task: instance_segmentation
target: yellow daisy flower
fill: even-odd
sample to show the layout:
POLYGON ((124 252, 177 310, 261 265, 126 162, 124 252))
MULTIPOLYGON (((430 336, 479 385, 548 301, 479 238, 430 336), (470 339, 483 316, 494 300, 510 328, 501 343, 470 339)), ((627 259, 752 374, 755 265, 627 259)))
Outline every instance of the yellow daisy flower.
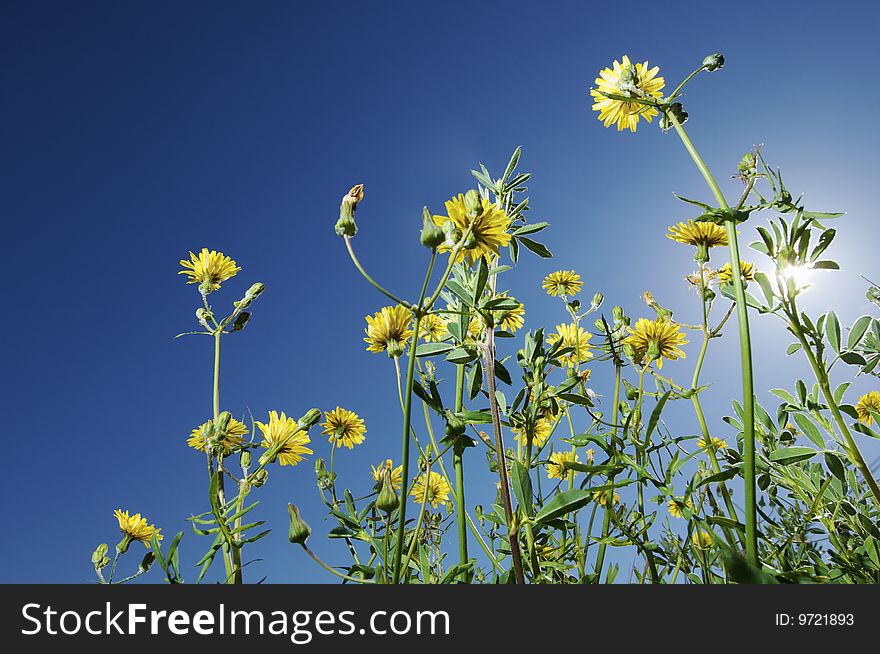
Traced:
MULTIPOLYGON (((592 496, 593 501, 597 502, 600 506, 605 507, 607 503, 609 491, 595 491, 592 496)), ((620 503, 620 495, 614 491, 612 499, 612 505, 620 503)))
MULTIPOLYGON (((452 221, 457 231, 463 234, 472 224, 472 237, 456 258, 456 263, 468 258, 470 265, 482 257, 489 263, 498 255, 501 247, 507 246, 512 237, 508 232, 510 221, 504 212, 495 204, 490 202, 485 198, 481 198, 482 212, 474 221, 469 218, 464 195, 460 194, 444 203, 448 216, 433 215, 434 223, 442 228, 447 221, 452 221)), ((441 252, 448 252, 453 248, 447 242, 437 248, 441 252)))
POLYGON ((447 333, 446 322, 443 318, 436 314, 428 314, 421 319, 420 326, 420 335, 426 342, 439 341, 446 337, 447 333))
MULTIPOLYGON (((524 325, 524 320, 525 310, 523 305, 519 304, 516 308, 507 310, 501 310, 493 312, 493 317, 496 325, 509 332, 514 333, 524 325)), ((507 293, 501 293, 498 297, 508 297, 507 293)))
POLYGON ((129 542, 136 541, 143 543, 149 549, 151 540, 154 534, 160 542, 163 538, 160 532, 160 530, 153 525, 149 525, 146 519, 139 514, 131 516, 127 510, 115 509, 114 515, 118 521, 119 528, 123 534, 125 541, 129 542))
POLYGON ((711 447, 715 451, 727 449, 728 446, 725 440, 715 437, 710 437, 708 444, 706 439, 701 437, 697 442, 697 446, 702 449, 707 449, 707 447, 711 447))
POLYGON ((361 444, 365 439, 364 435, 366 431, 363 420, 355 413, 337 406, 334 410, 325 413, 325 421, 322 425, 322 434, 329 436, 329 441, 337 446, 344 446, 351 450, 356 445, 361 444))
POLYGON ((701 529, 696 529, 692 535, 692 541, 695 547, 702 549, 707 549, 713 544, 713 536, 708 532, 701 529))
MULTIPOLYGON (((532 436, 532 441, 533 447, 538 448, 542 447, 552 433, 554 420, 544 418, 540 418, 535 422, 534 433, 532 436)), ((527 435, 524 429, 516 427, 511 427, 515 440, 525 446, 527 443, 527 435)))
POLYGON ((413 483, 410 494, 417 503, 421 503, 425 496, 427 484, 427 501, 435 508, 446 502, 452 489, 446 480, 437 472, 431 471, 429 476, 424 473, 413 483))
POLYGON ((669 514, 675 518, 683 518, 684 516, 682 509, 684 507, 691 510, 693 509, 692 499, 688 498, 682 502, 672 499, 669 500, 667 506, 669 514))
POLYGON ((374 353, 379 353, 387 350, 390 356, 400 356, 404 351, 406 342, 412 335, 412 315, 408 309, 400 305, 385 307, 371 316, 366 316, 367 326, 365 330, 366 336, 364 340, 368 345, 367 350, 374 353))
POLYGON ((649 124, 659 113, 657 108, 637 102, 631 102, 607 97, 605 93, 621 96, 661 99, 665 81, 663 77, 658 77, 659 67, 650 68, 647 62, 632 64, 628 56, 624 55, 621 62, 614 61, 612 67, 603 69, 595 80, 597 88, 590 88, 590 94, 595 101, 591 108, 599 112, 599 120, 603 121, 605 128, 616 122, 618 132, 628 128, 632 132, 636 131, 640 118, 644 118, 649 124))
POLYGON ((685 222, 681 222, 668 228, 667 238, 677 242, 698 247, 708 248, 728 245, 727 231, 721 226, 712 222, 696 222, 692 219, 685 222))
POLYGON ((556 328, 556 332, 548 335, 547 340, 551 345, 555 345, 558 341, 562 341, 564 347, 570 347, 575 349, 561 358, 565 366, 573 368, 588 360, 593 356, 589 342, 593 335, 577 325, 572 323, 570 324, 559 324, 556 328))
MULTIPOLYGON (((220 441, 222 456, 227 456, 242 446, 245 442, 243 437, 248 433, 247 427, 241 422, 231 417, 225 433, 220 441)), ((210 433, 212 425, 209 421, 193 429, 190 437, 186 441, 189 446, 198 451, 206 452, 206 440, 205 435, 210 433)))
POLYGON ((567 451, 555 452, 550 455, 549 460, 545 467, 547 471, 548 478, 552 479, 554 478, 562 480, 567 479, 570 472, 572 472, 565 467, 565 463, 574 463, 579 462, 579 458, 575 452, 567 451))
MULTIPOLYGON (((740 268, 743 280, 748 281, 754 281, 756 269, 754 263, 740 260, 740 268)), ((731 263, 728 262, 721 267, 715 274, 715 275, 720 282, 725 283, 731 281, 733 277, 732 267, 731 263)))
POLYGON ((393 467, 392 459, 387 459, 376 466, 371 466, 371 473, 373 478, 377 483, 381 481, 383 472, 388 469, 391 473, 391 479, 393 490, 399 490, 402 484, 402 466, 393 467))
POLYGON ((663 358, 673 360, 685 357, 685 353, 678 347, 687 343, 685 336, 680 330, 680 325, 665 319, 650 320, 643 318, 638 320, 634 328, 627 328, 630 334, 624 341, 633 347, 638 359, 650 362, 656 360, 658 368, 662 368, 663 358))
POLYGON ((200 284, 199 290, 205 295, 220 288, 221 283, 235 276, 241 269, 233 259, 219 252, 203 248, 198 255, 190 251, 190 260, 179 260, 183 269, 177 273, 188 276, 188 284, 200 284))
POLYGON ((304 459, 304 455, 313 454, 313 451, 305 446, 311 441, 306 431, 302 430, 294 419, 289 417, 283 412, 279 415, 276 411, 269 411, 269 423, 254 422, 263 434, 263 440, 260 445, 266 449, 277 447, 277 457, 280 465, 296 465, 304 459))
POLYGON ((873 419, 869 411, 880 412, 880 392, 876 391, 872 391, 859 398, 855 407, 857 412, 859 421, 869 426, 873 423, 873 419))
POLYGON ((551 297, 576 295, 582 289, 583 283, 579 274, 572 270, 568 271, 561 270, 548 274, 542 282, 542 287, 551 297))

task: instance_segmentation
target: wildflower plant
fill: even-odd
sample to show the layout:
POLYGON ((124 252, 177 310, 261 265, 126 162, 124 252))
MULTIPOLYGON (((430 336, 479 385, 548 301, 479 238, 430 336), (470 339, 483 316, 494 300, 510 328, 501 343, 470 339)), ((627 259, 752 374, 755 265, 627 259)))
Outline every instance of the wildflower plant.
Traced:
MULTIPOLYGON (((682 90, 703 72, 717 72, 725 64, 722 55, 711 55, 670 93, 658 67, 624 57, 599 73, 590 95, 602 124, 632 133, 654 122, 677 134, 711 191, 712 203, 685 198, 682 215, 654 219, 656 238, 680 258, 682 283, 695 291, 686 307, 665 307, 664 289, 647 289, 637 313, 606 304, 603 292, 571 266, 554 267, 533 284, 553 299, 556 313, 542 326, 508 281, 524 250, 548 261, 553 255, 540 239, 549 222, 533 219, 518 147, 499 176, 481 164, 465 188, 450 189, 444 207, 412 216, 412 248, 424 248, 425 271, 420 283, 405 289, 401 274, 392 287, 373 278, 356 256, 355 241, 375 238, 369 228, 359 229, 357 214, 368 210, 365 188, 359 183, 343 195, 335 230, 355 270, 376 292, 376 309, 363 318, 363 355, 387 361, 388 408, 400 419, 400 442, 350 480, 336 474, 336 456, 357 456, 370 433, 364 420, 344 402, 323 412, 312 408, 297 420, 276 409, 255 418, 222 410, 219 393, 221 339, 245 328, 264 285, 254 283, 224 318, 210 302, 242 270, 232 258, 207 248, 181 261, 181 272, 199 292, 196 335, 214 337, 213 414, 195 417, 185 442, 207 469, 207 511, 190 518, 194 531, 211 542, 198 564, 200 582, 218 555, 224 562, 224 581, 242 583, 245 547, 268 534, 248 497, 272 476, 313 473, 330 524, 325 536, 343 543, 349 560, 331 566, 312 551, 307 497, 288 505, 288 539, 335 579, 357 584, 438 583, 721 583, 880 582, 880 489, 860 447, 864 438, 880 438, 880 389, 850 394, 851 379, 880 377, 880 319, 869 314, 844 327, 833 309, 813 318, 799 307, 799 298, 839 265, 828 257, 837 231, 825 225, 843 214, 811 211, 789 191, 779 170, 766 163, 761 148, 752 148, 730 169, 741 190, 738 201, 730 204, 686 132, 682 90), (803 356, 814 378, 771 391, 776 406, 765 408, 754 394, 749 321, 777 318, 795 340, 782 356, 803 356), (726 373, 704 369, 709 349, 729 331, 734 315, 739 337, 743 397, 732 402, 730 416, 709 416, 702 406, 706 387, 726 373), (738 238, 754 230, 753 257, 742 257, 738 238), (484 506, 470 499, 476 484, 488 489, 493 500, 484 506), (668 406, 682 404, 691 418, 670 417, 668 406), (592 373, 601 367, 611 372, 611 388, 592 373), (832 371, 852 378, 832 385, 832 371), (634 560, 631 570, 620 570, 621 560, 634 560)), ((180 583, 179 533, 163 548, 163 534, 143 518, 120 510, 116 515, 123 537, 112 560, 103 544, 91 556, 99 581, 113 584, 116 562, 136 540, 149 549, 132 580, 157 563, 169 582, 180 583)), ((869 282, 868 299, 880 307, 880 287, 869 282)))

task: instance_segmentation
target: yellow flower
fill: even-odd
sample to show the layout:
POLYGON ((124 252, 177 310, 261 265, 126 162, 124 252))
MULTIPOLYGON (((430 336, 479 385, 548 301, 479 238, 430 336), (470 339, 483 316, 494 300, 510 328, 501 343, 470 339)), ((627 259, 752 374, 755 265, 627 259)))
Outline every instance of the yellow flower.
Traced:
MULTIPOLYGON (((607 505, 608 496, 611 491, 595 491, 592 496, 593 500, 603 507, 607 505)), ((620 503, 620 495, 614 491, 612 499, 612 505, 620 503)))
POLYGON ((695 546, 700 549, 707 549, 712 545, 713 539, 712 534, 701 529, 696 529, 692 535, 692 541, 695 546))
POLYGON ((573 368, 590 359, 593 355, 590 349, 590 341, 592 334, 586 331, 581 327, 573 323, 569 324, 559 324, 556 328, 556 332, 548 335, 547 340, 552 346, 561 340, 565 348, 575 348, 561 358, 565 366, 573 368))
POLYGON ((562 480, 567 479, 570 472, 572 472, 565 467, 565 463, 574 463, 579 462, 578 456, 575 452, 567 451, 562 451, 551 454, 548 462, 545 466, 547 471, 548 478, 552 479, 554 478, 562 480))
POLYGON ((649 362, 656 360, 658 368, 662 368, 663 358, 673 360, 686 357, 684 353, 679 346, 687 343, 678 324, 665 319, 660 318, 653 320, 642 318, 637 321, 635 328, 627 328, 630 334, 624 341, 633 347, 639 360, 645 359, 649 362))
MULTIPOLYGON (((509 332, 514 333, 524 325, 524 320, 525 310, 522 304, 518 304, 516 308, 511 309, 494 311, 493 316, 496 325, 509 332)), ((502 293, 497 297, 508 297, 507 293, 502 293)))
POLYGON ((410 494, 416 502, 421 503, 425 497, 427 485, 427 501, 435 508, 447 501, 448 497, 451 492, 451 488, 447 481, 437 472, 431 471, 429 476, 424 472, 413 484, 410 494))
POLYGON ((154 534, 160 542, 163 538, 160 532, 160 530, 153 525, 149 525, 146 519, 139 514, 130 516, 128 510, 115 509, 114 514, 118 521, 119 528, 127 542, 138 541, 142 543, 149 549, 151 540, 154 534))
MULTIPOLYGON (((241 422, 231 417, 225 433, 220 441, 222 456, 227 456, 244 444, 244 440, 243 436, 249 433, 247 427, 241 422)), ((206 452, 206 444, 205 433, 210 434, 212 423, 207 422, 192 430, 190 438, 186 441, 188 445, 198 451, 206 452)))
POLYGON ((260 445, 265 448, 277 448, 277 457, 280 465, 296 465, 304 459, 304 455, 313 454, 312 450, 306 447, 310 440, 308 434, 302 430, 294 419, 287 417, 283 411, 280 415, 275 411, 270 411, 268 425, 257 421, 255 423, 262 433, 264 439, 260 445))
POLYGON ((373 478, 377 483, 381 481, 383 472, 388 469, 391 473, 391 482, 394 490, 399 490, 402 484, 402 466, 394 467, 391 459, 387 459, 376 466, 371 466, 371 473, 373 478))
POLYGON ((711 447, 715 451, 727 449, 727 443, 723 439, 715 437, 710 437, 708 444, 705 438, 700 438, 697 442, 697 446, 702 449, 707 449, 707 447, 711 447))
POLYGON ((376 354, 387 350, 390 356, 399 356, 404 352, 406 342, 412 335, 411 322, 412 318, 411 311, 400 305, 385 307, 371 316, 366 317, 367 324, 365 341, 368 345, 367 350, 376 354))
POLYGON ((593 110, 599 111, 599 120, 603 121, 605 128, 616 122, 618 132, 628 128, 635 133, 640 117, 649 122, 659 113, 655 107, 635 102, 609 98, 605 94, 632 97, 648 97, 658 99, 662 98, 661 92, 665 85, 664 77, 658 77, 659 67, 650 68, 647 61, 633 65, 628 56, 624 55, 621 62, 614 61, 612 67, 603 69, 595 80, 596 88, 591 88, 590 93, 595 102, 592 106, 593 110))
POLYGON ((669 514, 675 518, 684 518, 682 508, 685 507, 691 510, 693 509, 692 499, 688 498, 682 502, 672 499, 669 500, 667 505, 669 514))
POLYGON ((221 283, 235 276, 241 269, 231 258, 219 252, 203 248, 198 256, 190 251, 190 260, 180 260, 180 264, 184 269, 178 272, 188 277, 188 284, 200 284, 200 290, 203 294, 207 294, 220 288, 221 283))
POLYGON ((561 270, 549 274, 544 279, 542 283, 542 287, 551 297, 564 296, 571 296, 577 294, 581 289, 583 285, 580 275, 573 271, 567 271, 561 270))
MULTIPOLYGON (((752 281, 756 278, 754 276, 756 271, 754 263, 740 260, 740 267, 742 278, 746 281, 752 281)), ((718 280, 723 283, 731 281, 733 277, 732 267, 730 263, 728 262, 721 267, 715 274, 718 280)))
MULTIPOLYGON (((539 418, 535 423, 534 432, 532 436, 532 441, 533 447, 540 448, 547 440, 551 434, 553 429, 553 423, 556 419, 539 418)), ((511 427, 515 440, 523 445, 527 445, 527 435, 524 429, 516 427, 511 427)))
POLYGON ((337 446, 344 446, 351 450, 356 445, 361 444, 365 439, 364 435, 366 431, 363 420, 355 413, 337 406, 334 410, 325 413, 325 421, 322 425, 322 434, 329 436, 329 441, 337 446))
POLYGON ((447 334, 446 321, 437 314, 428 314, 421 319, 420 326, 420 337, 428 342, 435 341, 441 341, 447 334))
MULTIPOLYGON (((472 225, 472 236, 461 250, 456 258, 456 262, 460 262, 467 257, 471 265, 482 257, 490 264, 493 257, 498 255, 500 247, 507 246, 512 237, 507 231, 510 226, 510 220, 498 206, 481 197, 482 213, 474 219, 469 218, 464 195, 460 194, 444 203, 448 216, 433 215, 434 223, 442 228, 447 221, 452 221, 459 237, 472 225)), ((437 249, 441 252, 448 252, 454 247, 445 242, 437 249)))
POLYGON ((869 426, 873 423, 873 419, 870 413, 872 411, 880 413, 880 392, 876 391, 872 391, 860 397, 855 407, 857 412, 859 421, 869 426))
POLYGON ((669 227, 667 237, 677 242, 707 249, 712 247, 728 245, 727 231, 721 226, 711 222, 696 222, 692 219, 669 227))

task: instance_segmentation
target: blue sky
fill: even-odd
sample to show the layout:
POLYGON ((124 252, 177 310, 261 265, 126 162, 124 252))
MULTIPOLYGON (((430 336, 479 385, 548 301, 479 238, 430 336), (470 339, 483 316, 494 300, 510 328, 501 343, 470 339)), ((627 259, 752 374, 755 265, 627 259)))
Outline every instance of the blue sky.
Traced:
MULTIPOLYGON (((504 281, 527 306, 527 327, 553 326, 565 316, 537 287, 542 276, 558 268, 576 268, 586 280, 585 298, 598 290, 636 316, 646 289, 685 320, 699 309, 681 280, 692 268, 691 252, 663 238, 666 225, 690 215, 671 192, 707 199, 709 195, 676 138, 653 127, 629 135, 601 128, 586 93, 598 69, 624 53, 659 64, 668 81, 678 81, 711 52, 725 52, 728 66, 688 87, 689 132, 722 181, 756 142, 815 210, 846 210, 832 254, 844 270, 821 275, 804 301, 809 310, 837 309, 845 323, 870 310, 859 274, 880 279, 876 256, 876 128, 871 117, 880 95, 870 73, 878 52, 874 31, 879 11, 859 2, 856 20, 845 4, 766 3, 758 9, 721 3, 631 3, 590 8, 587 3, 171 3, 4 2, 0 9, 1 152, 0 201, 5 249, 2 395, 7 436, 3 483, 6 529, 2 582, 83 582, 93 578, 88 556, 98 542, 116 542, 115 507, 144 513, 168 535, 184 529, 183 565, 196 561, 207 544, 190 532, 185 517, 207 509, 203 459, 183 444, 187 431, 211 415, 211 340, 172 338, 193 326, 198 295, 177 276, 179 258, 204 246, 227 252, 245 269, 212 300, 226 306, 254 281, 267 283, 249 328, 224 340, 222 405, 235 414, 345 406, 365 417, 369 436, 363 447, 337 455, 340 477, 357 491, 367 491, 369 464, 398 453, 399 423, 392 372, 387 357, 366 354, 362 341, 363 316, 384 304, 354 271, 333 228, 340 196, 356 181, 367 184, 356 247, 372 274, 412 296, 427 255, 417 242, 423 204, 440 211, 444 199, 473 185, 467 171, 481 161, 498 171, 516 145, 523 145, 523 168, 535 172, 529 188, 535 218, 552 222, 545 239, 557 258, 549 262, 528 256, 504 281)), ((326 530, 310 464, 274 471, 259 508, 276 530, 251 552, 262 559, 249 575, 277 582, 330 580, 286 540, 286 501, 298 502, 315 531, 314 544, 332 563, 343 560, 344 551, 320 537, 326 530)), ((778 320, 753 321, 759 392, 791 384, 805 364, 783 356, 789 340, 778 320)), ((735 330, 728 330, 707 361, 706 410, 719 433, 732 397, 739 397, 735 330)), ((689 380, 691 361, 670 365, 670 373, 689 380)), ((596 392, 610 392, 606 371, 596 371, 596 392)), ((692 417, 682 410, 680 430, 693 434, 692 417)), ((316 451, 327 456, 326 443, 314 437, 316 451)), ((866 443, 869 459, 880 450, 866 443)))

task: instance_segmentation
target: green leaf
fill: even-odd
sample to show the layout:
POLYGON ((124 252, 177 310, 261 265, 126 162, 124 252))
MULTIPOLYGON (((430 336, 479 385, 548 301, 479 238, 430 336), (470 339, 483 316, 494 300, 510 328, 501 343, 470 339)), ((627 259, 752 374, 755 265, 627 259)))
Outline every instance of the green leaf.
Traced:
POLYGON ((826 326, 826 332, 829 343, 836 353, 840 352, 841 329, 839 319, 834 311, 830 311, 827 313, 826 326))
POLYGON ((829 260, 821 260, 814 263, 810 266, 814 269, 838 270, 841 268, 837 262, 829 260))
POLYGON ((528 469, 517 460, 514 459, 511 472, 511 484, 515 495, 521 509, 530 517, 533 515, 533 509, 532 500, 533 494, 531 481, 528 469))
POLYGON ((441 342, 437 343, 424 343, 419 345, 416 350, 416 357, 424 357, 433 356, 449 352, 454 349, 454 345, 450 343, 444 343, 441 342))
POLYGON ((449 353, 446 357, 446 360, 455 364, 466 364, 476 359, 476 355, 469 351, 463 348, 456 348, 449 353))
POLYGON ((646 432, 646 438, 651 436, 658 423, 664 407, 671 394, 671 391, 667 391, 658 401, 649 419, 646 432))
POLYGON ((517 236, 516 239, 524 245, 528 249, 542 258, 553 258, 552 254, 546 246, 529 238, 521 236, 517 236))
POLYGON ((538 222, 540 223, 529 224, 523 225, 519 227, 512 232, 512 235, 519 236, 536 233, 544 229, 550 225, 546 222, 538 222))
POLYGON ((563 492, 557 495, 543 506, 535 517, 535 521, 540 524, 551 521, 568 513, 579 509, 586 505, 590 500, 594 491, 582 489, 571 489, 563 492))
POLYGON ((793 343, 788 346, 786 350, 786 354, 790 356, 791 355, 798 351, 803 347, 800 343, 793 343))
POLYGON ((794 419, 803 432, 805 436, 821 449, 825 449, 825 442, 818 429, 812 421, 803 414, 795 414, 794 419))
POLYGON ((481 361, 476 360, 473 365, 468 369, 466 379, 469 397, 472 400, 476 398, 482 386, 483 378, 481 361))
POLYGON ((854 349, 859 343, 868 329, 872 321, 871 316, 865 315, 856 320, 850 330, 847 341, 847 349, 854 349))
POLYGON ((769 457, 770 461, 784 465, 789 465, 801 461, 809 459, 816 455, 818 452, 812 448, 795 446, 791 447, 778 449, 772 452, 769 457))
POLYGON ((831 452, 825 452, 824 456, 826 464, 830 472, 838 479, 845 484, 846 482, 845 468, 840 458, 835 454, 831 452))

